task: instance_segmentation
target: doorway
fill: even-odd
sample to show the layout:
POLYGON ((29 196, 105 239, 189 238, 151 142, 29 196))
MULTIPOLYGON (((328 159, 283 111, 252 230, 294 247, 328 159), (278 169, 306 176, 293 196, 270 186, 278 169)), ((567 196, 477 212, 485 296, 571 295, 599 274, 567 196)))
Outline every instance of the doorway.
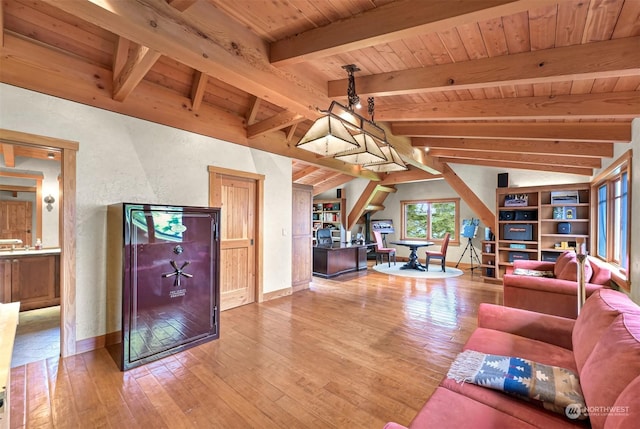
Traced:
MULTIPOLYGON (((76 181, 76 153, 79 147, 77 142, 36 135, 0 128, 0 142, 3 147, 25 147, 32 157, 43 156, 50 158, 50 153, 55 153, 60 161, 59 204, 58 228, 59 234, 59 246, 61 250, 59 275, 60 293, 60 307, 59 312, 60 330, 60 354, 64 357, 76 354, 76 312, 75 253, 76 181)), ((42 195, 38 194, 36 204, 41 204, 42 195)), ((12 156, 21 156, 13 150, 12 156)))
POLYGON ((221 311, 262 300, 262 276, 260 231, 261 221, 261 205, 264 176, 251 173, 213 167, 209 167, 210 184, 209 193, 209 206, 221 208, 220 275, 221 311))

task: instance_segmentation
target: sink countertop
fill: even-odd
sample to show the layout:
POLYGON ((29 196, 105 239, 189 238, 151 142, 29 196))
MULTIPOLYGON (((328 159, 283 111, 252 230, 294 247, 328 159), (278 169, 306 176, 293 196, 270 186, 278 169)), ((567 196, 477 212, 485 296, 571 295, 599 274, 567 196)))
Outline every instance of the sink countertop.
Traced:
POLYGON ((0 250, 0 258, 7 257, 37 255, 58 254, 62 253, 60 248, 45 248, 38 250, 32 248, 28 250, 22 249, 17 249, 13 250, 9 249, 4 249, 0 250))

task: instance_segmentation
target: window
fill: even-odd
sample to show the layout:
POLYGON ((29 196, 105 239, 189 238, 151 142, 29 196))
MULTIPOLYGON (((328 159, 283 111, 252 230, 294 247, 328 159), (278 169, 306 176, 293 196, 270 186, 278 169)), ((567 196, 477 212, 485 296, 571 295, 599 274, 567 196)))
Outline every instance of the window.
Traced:
POLYGON ((631 156, 629 152, 618 160, 593 182, 593 187, 597 200, 595 219, 596 230, 595 239, 595 248, 597 256, 608 262, 618 266, 622 272, 628 275, 629 263, 628 243, 629 239, 629 217, 630 199, 629 190, 631 156))
POLYGON ((451 243, 459 243, 458 233, 459 215, 459 199, 445 199, 441 200, 423 200, 401 201, 402 217, 402 239, 431 240, 437 241, 443 239, 447 232, 451 234, 451 243))

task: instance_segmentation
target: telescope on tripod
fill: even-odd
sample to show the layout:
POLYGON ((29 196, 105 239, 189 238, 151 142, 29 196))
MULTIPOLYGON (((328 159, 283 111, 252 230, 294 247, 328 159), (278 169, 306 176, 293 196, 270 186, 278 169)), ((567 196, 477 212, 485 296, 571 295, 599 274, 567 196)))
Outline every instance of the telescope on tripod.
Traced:
POLYGON ((478 230, 479 223, 479 219, 470 218, 472 219, 464 219, 462 223, 462 237, 468 238, 467 244, 455 267, 457 268, 467 251, 471 252, 470 253, 470 268, 472 275, 475 268, 480 268, 481 264, 480 259, 473 245, 472 239, 475 238, 478 230), (474 258, 477 263, 474 267, 474 258))

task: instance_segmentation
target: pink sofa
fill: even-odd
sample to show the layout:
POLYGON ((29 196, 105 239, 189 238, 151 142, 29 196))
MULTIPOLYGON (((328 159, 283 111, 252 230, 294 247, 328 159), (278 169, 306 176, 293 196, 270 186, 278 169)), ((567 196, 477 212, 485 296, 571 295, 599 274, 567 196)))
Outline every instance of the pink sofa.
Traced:
MULTIPOLYGON (((517 308, 576 319, 577 315, 577 265, 574 252, 565 252, 558 257, 556 262, 550 262, 527 260, 518 260, 514 262, 513 269, 503 276, 504 300, 504 305, 517 308), (517 269, 533 270, 541 272, 553 272, 553 278, 518 275, 511 273, 517 269)), ((611 272, 606 263, 594 257, 588 256, 586 267, 586 291, 587 297, 597 290, 603 287, 608 287, 611 279, 611 272)))
MULTIPOLYGON (((468 383, 460 384, 446 377, 409 425, 409 429, 432 428, 557 428, 588 427, 610 429, 637 428, 640 421, 640 308, 624 294, 610 289, 596 290, 587 300, 577 320, 490 304, 480 304, 477 327, 463 348, 506 356, 516 356, 542 363, 566 368, 579 375, 580 383, 589 414, 589 420, 572 420, 562 414, 551 412, 537 405, 494 390, 468 383)), ((384 429, 407 429, 398 423, 389 422, 384 429)))

